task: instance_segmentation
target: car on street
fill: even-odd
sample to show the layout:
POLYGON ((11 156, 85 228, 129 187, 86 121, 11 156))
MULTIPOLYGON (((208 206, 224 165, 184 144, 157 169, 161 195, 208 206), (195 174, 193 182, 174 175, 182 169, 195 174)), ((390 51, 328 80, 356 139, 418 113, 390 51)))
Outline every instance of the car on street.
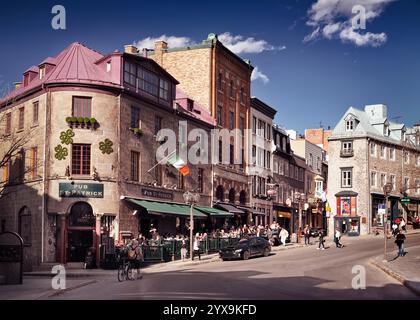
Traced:
POLYGON ((235 245, 224 248, 219 250, 219 254, 220 258, 224 261, 226 260, 239 259, 247 260, 251 257, 260 256, 268 256, 271 251, 271 246, 268 241, 261 237, 253 237, 246 239, 242 239, 235 245))

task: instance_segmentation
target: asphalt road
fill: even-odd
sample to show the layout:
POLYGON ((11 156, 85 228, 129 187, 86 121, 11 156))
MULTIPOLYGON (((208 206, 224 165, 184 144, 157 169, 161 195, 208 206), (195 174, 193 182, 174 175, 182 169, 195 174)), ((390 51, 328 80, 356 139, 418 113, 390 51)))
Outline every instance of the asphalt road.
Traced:
MULTIPOLYGON (((307 247, 276 252, 266 258, 254 258, 247 261, 221 261, 175 269, 169 265, 157 270, 144 270, 143 279, 119 283, 115 277, 99 278, 95 283, 60 294, 52 299, 218 299, 379 299, 420 299, 398 282, 370 264, 369 259, 383 253, 383 237, 370 237, 342 240, 346 247, 339 249, 331 246, 325 251, 317 250, 315 245, 307 247), (352 288, 352 279, 357 275, 352 273, 353 266, 362 266, 366 272, 366 289, 356 290, 352 288)), ((410 235, 406 244, 406 251, 410 254, 409 246, 420 245, 420 235, 410 235)), ((389 248, 394 249, 393 241, 389 240, 389 248)), ((389 254, 390 260, 394 254, 389 254)))

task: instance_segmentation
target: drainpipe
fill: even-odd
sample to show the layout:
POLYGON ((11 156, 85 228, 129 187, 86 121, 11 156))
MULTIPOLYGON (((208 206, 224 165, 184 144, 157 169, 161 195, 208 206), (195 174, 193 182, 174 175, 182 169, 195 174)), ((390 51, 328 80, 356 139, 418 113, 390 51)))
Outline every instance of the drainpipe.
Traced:
MULTIPOLYGON (((45 111, 45 117, 44 140, 44 144, 43 175, 43 180, 42 202, 41 231, 41 263, 44 263, 45 259, 44 260, 45 229, 45 217, 47 214, 47 185, 46 187, 47 181, 47 151, 48 145, 47 141, 49 124, 48 118, 49 120, 50 97, 50 93, 51 92, 47 91, 45 111)), ((44 90, 44 84, 43 87, 44 90)))

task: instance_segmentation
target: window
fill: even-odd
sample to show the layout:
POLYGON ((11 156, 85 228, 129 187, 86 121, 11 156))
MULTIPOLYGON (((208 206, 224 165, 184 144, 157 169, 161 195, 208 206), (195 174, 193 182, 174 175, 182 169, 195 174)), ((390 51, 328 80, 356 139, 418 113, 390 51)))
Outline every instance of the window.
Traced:
POLYGON ((137 107, 132 106, 131 109, 131 118, 130 127, 133 128, 139 128, 141 127, 140 122, 140 109, 137 107))
POLYGON ((38 151, 37 147, 33 147, 31 150, 31 171, 32 177, 33 179, 37 179, 38 175, 38 151))
POLYGON ((345 154, 351 154, 353 151, 353 142, 351 141, 343 141, 342 144, 342 153, 345 154))
POLYGON ((111 71, 111 61, 108 61, 106 65, 106 71, 109 72, 111 71))
POLYGON ((38 101, 33 103, 33 114, 32 125, 38 125, 39 117, 39 103, 38 101))
POLYGON ((222 140, 219 140, 218 157, 219 155, 219 163, 222 163, 223 161, 223 149, 222 151, 223 147, 222 140))
POLYGON ((140 174, 139 173, 139 162, 140 156, 139 152, 131 151, 131 167, 130 180, 133 181, 139 181, 140 174))
POLYGON ((24 107, 20 107, 22 108, 19 108, 19 115, 18 130, 20 130, 24 129, 24 107))
POLYGON ((252 164, 255 165, 256 163, 256 147, 254 144, 252 147, 252 164))
POLYGON ((317 193, 321 194, 323 191, 323 181, 316 181, 316 191, 315 189, 316 193, 317 193))
POLYGON ((245 120, 243 116, 240 116, 239 123, 239 127, 242 134, 244 134, 245 120))
POLYGON ((185 187, 185 181, 184 176, 183 174, 179 172, 178 175, 178 183, 177 188, 180 189, 184 189, 185 187))
POLYGON ((136 65, 127 61, 125 61, 124 66, 124 82, 131 85, 131 86, 136 87, 137 70, 136 65))
POLYGON ((403 184, 404 190, 404 191, 410 188, 409 187, 410 180, 407 176, 406 178, 405 176, 403 184))
POLYGON ((342 187, 352 187, 352 169, 350 168, 344 168, 346 169, 341 169, 342 187))
POLYGON ((416 179, 415 183, 416 189, 416 193, 419 194, 420 194, 420 179, 416 179))
POLYGON ((188 111, 192 112, 194 108, 194 101, 191 99, 187 99, 187 107, 188 111))
POLYGON ((385 146, 381 146, 380 149, 380 155, 382 159, 386 159, 386 148, 385 146))
POLYGON ((6 114, 6 121, 5 134, 7 135, 11 134, 12 121, 10 120, 12 120, 11 113, 7 113, 9 114, 6 114))
POLYGON ((255 195, 257 194, 257 176, 253 176, 252 179, 252 194, 255 195))
POLYGON ((395 159, 395 148, 391 147, 390 149, 389 147, 389 159, 394 161, 395 159))
POLYGON ((380 177, 380 187, 383 187, 386 183, 386 174, 382 173, 380 177))
POLYGON ((313 168, 313 156, 310 152, 309 157, 309 161, 308 166, 309 164, 310 168, 313 168))
POLYGON ((90 118, 91 116, 91 104, 92 98, 88 97, 73 97, 73 107, 72 113, 73 111, 73 117, 81 117, 85 118, 86 117, 90 118))
POLYGON ((222 107, 220 106, 218 106, 217 111, 217 125, 222 126, 222 107))
POLYGON ((219 72, 218 79, 218 89, 219 91, 223 91, 223 85, 222 87, 223 77, 223 73, 221 72, 219 72))
POLYGON ((29 75, 28 73, 24 75, 24 82, 23 80, 24 84, 23 82, 24 87, 28 86, 29 82, 29 75))
POLYGON ((169 101, 169 82, 161 79, 160 81, 160 85, 159 96, 160 98, 166 101, 169 101))
POLYGON ((9 160, 4 164, 3 169, 3 181, 6 183, 10 183, 10 160, 9 160))
POLYGON ((23 183, 25 176, 25 153, 24 149, 21 149, 18 153, 16 158, 16 162, 18 171, 17 176, 13 177, 15 178, 15 182, 22 183, 23 183))
POLYGON ((269 140, 271 140, 271 125, 267 123, 267 125, 266 138, 269 140))
POLYGON ((232 79, 230 82, 230 97, 234 98, 234 82, 232 79))
POLYGON ((198 170, 198 191, 199 193, 203 193, 204 191, 204 169, 200 168, 198 170))
POLYGON ((158 96, 158 89, 159 77, 155 74, 144 69, 140 67, 138 67, 138 89, 139 89, 145 92, 154 96, 158 96))
POLYGON ((286 150, 287 142, 285 137, 283 137, 282 140, 282 150, 286 152, 286 150))
POLYGON ((255 116, 253 117, 252 126, 252 130, 253 134, 256 134, 257 128, 257 120, 255 116))
POLYGON ((266 123, 263 121, 262 120, 258 120, 258 136, 264 137, 265 139, 266 135, 266 123))
POLYGON ((321 169, 320 166, 320 162, 321 162, 319 157, 317 157, 317 170, 319 171, 321 169))
POLYGON ((232 130, 234 129, 234 112, 230 111, 229 114, 229 129, 232 130))
POLYGON ((351 119, 347 121, 346 122, 346 131, 353 131, 354 129, 354 121, 355 120, 351 119))
POLYGON ((32 227, 31 220, 31 214, 30 210, 26 207, 24 207, 20 210, 19 215, 19 219, 18 232, 21 237, 22 237, 24 245, 26 246, 30 246, 31 244, 31 225, 32 227))
POLYGON ((409 164, 410 162, 410 155, 408 151, 404 151, 404 162, 405 164, 409 164))
POLYGON ((392 185, 392 190, 396 190, 396 177, 395 175, 391 175, 390 178, 390 182, 392 185))
POLYGON ((45 76, 45 67, 40 67, 39 70, 39 79, 43 79, 45 76))
POLYGON ((285 176, 289 176, 289 164, 290 163, 286 162, 284 164, 284 174, 285 176))
POLYGON ((275 160, 275 157, 273 160, 273 171, 274 173, 278 173, 279 169, 279 166, 278 161, 275 160))
POLYGON ((158 135, 158 132, 161 130, 162 126, 162 117, 158 116, 155 116, 155 133, 153 134, 158 135))
POLYGON ((90 175, 91 157, 91 146, 86 144, 73 144, 72 147, 72 174, 75 175, 90 175))
POLYGON ((241 86, 240 93, 240 101, 243 105, 245 103, 244 90, 243 86, 242 88, 241 86))
POLYGON ((230 147, 230 164, 233 165, 234 163, 234 145, 231 144, 230 147))
POLYGON ((371 173, 371 184, 370 182, 371 187, 376 187, 377 185, 377 173, 373 171, 371 173))
POLYGON ((269 169, 271 168, 271 155, 270 151, 267 151, 266 154, 266 168, 269 169))
POLYGON ((376 144, 372 142, 370 145, 370 155, 374 157, 376 157, 376 144))

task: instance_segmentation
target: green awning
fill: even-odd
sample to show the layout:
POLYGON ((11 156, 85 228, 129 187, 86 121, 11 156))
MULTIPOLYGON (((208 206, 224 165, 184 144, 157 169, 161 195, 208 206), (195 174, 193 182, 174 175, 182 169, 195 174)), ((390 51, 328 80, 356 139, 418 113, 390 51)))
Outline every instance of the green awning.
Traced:
POLYGON ((196 208, 200 211, 201 211, 214 217, 233 217, 234 215, 235 214, 225 211, 210 207, 197 206, 196 208))
MULTIPOLYGON (((190 206, 186 205, 167 203, 152 201, 136 199, 127 197, 126 200, 145 209, 150 213, 158 213, 178 215, 185 216, 190 216, 190 206)), ((193 214, 195 218, 207 218, 207 215, 193 207, 193 214)))

